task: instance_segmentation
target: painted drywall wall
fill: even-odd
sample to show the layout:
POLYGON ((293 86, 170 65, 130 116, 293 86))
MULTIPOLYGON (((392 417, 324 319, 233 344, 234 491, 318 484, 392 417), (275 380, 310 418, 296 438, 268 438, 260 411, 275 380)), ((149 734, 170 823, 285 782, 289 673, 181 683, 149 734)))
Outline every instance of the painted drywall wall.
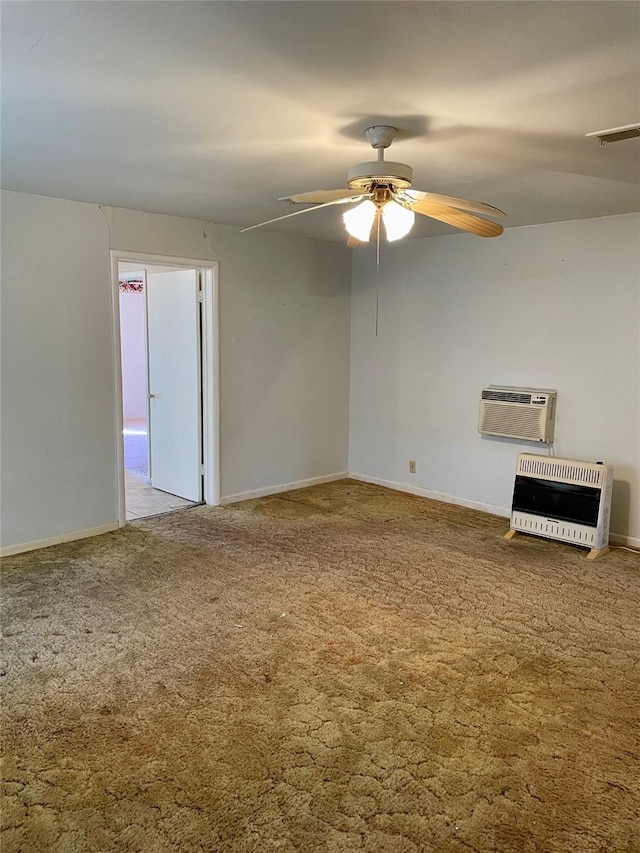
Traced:
POLYGON ((145 293, 124 291, 119 294, 122 371, 123 420, 147 420, 147 377, 146 354, 145 293))
POLYGON ((341 245, 298 238, 267 231, 240 232, 239 228, 132 211, 114 210, 111 223, 112 247, 122 251, 219 260, 220 309, 221 497, 227 499, 347 470, 348 443, 351 253, 341 245))
POLYGON ((438 495, 505 514, 509 512, 517 452, 546 452, 545 447, 478 435, 477 423, 480 389, 489 384, 523 385, 558 389, 558 408, 555 451, 558 456, 613 463, 615 470, 611 531, 640 543, 640 216, 630 215, 511 229, 498 239, 486 240, 467 235, 411 240, 382 246, 379 292, 379 334, 375 334, 376 274, 373 253, 365 247, 354 252, 352 289, 350 471, 375 480, 438 495), (417 462, 416 475, 408 474, 409 459, 417 462))
MULTIPOLYGON (((2 544, 6 547, 103 528, 116 523, 115 422, 109 248, 220 261, 222 495, 227 497, 345 471, 349 420, 349 257, 343 247, 263 232, 240 233, 238 228, 8 192, 2 192, 2 544)), ((384 245, 381 271, 379 336, 375 337, 375 266, 366 249, 354 253, 352 315, 350 471, 361 475, 445 495, 500 512, 508 511, 516 453, 532 446, 478 436, 476 428, 479 389, 492 381, 559 388, 557 454, 587 459, 603 459, 617 466, 612 527, 614 533, 640 539, 638 484, 640 474, 638 216, 627 216, 509 230, 498 240, 485 241, 462 235, 384 245), (417 460, 416 476, 407 474, 408 459, 417 460)))
POLYGON ((220 261, 221 494, 228 497, 347 470, 350 308, 350 255, 342 246, 264 232, 241 235, 238 228, 3 191, 2 196, 2 332, 3 427, 2 444, 2 544, 5 549, 114 525, 117 520, 116 442, 110 264, 109 249, 220 261))
POLYGON ((1 505, 2 545, 6 547, 63 536, 78 531, 100 529, 116 520, 116 455, 108 229, 101 211, 94 205, 2 192, 2 312, 1 361, 2 383, 1 505))

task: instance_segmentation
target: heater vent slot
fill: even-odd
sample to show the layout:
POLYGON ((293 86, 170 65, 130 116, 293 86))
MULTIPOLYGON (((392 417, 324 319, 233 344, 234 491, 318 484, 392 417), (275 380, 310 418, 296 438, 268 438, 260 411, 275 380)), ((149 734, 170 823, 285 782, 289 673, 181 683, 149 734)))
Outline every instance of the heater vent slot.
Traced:
POLYGON ((605 466, 594 463, 583 463, 553 459, 547 459, 535 456, 520 454, 518 463, 517 474, 534 476, 540 478, 570 483, 601 486, 605 473, 605 466))

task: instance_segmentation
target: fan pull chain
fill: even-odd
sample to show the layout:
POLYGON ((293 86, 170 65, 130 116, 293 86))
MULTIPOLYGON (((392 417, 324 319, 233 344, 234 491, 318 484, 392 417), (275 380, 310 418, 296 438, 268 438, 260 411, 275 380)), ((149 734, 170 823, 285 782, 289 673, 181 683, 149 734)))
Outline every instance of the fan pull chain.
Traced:
POLYGON ((380 260, 380 220, 381 218, 379 210, 377 217, 376 242, 376 311, 375 332, 376 338, 378 335, 379 304, 379 282, 380 260))

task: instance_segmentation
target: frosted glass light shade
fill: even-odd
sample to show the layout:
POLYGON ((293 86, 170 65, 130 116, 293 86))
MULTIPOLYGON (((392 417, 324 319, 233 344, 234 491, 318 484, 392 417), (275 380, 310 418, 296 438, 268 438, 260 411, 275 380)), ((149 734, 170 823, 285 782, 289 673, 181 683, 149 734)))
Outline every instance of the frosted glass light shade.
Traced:
POLYGON ((375 217, 376 211, 376 206, 371 200, 365 200, 360 204, 343 213, 343 219, 347 232, 353 237, 363 242, 369 241, 371 231, 375 217))
POLYGON ((414 224, 415 216, 414 212, 397 204, 395 201, 389 201, 384 206, 382 210, 382 216, 388 241, 394 241, 407 235, 414 224))

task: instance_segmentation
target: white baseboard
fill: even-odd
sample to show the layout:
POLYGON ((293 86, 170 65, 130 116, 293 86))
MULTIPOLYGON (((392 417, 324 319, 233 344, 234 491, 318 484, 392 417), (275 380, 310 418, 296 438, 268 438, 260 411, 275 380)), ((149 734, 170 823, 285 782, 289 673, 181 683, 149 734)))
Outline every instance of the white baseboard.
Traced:
POLYGON ((466 499, 435 491, 413 486, 407 483, 399 483, 349 472, 349 477, 353 479, 383 486, 395 490, 423 497, 434 500, 477 510, 499 516, 509 518, 511 514, 511 509, 466 499))
POLYGON ((48 538, 0 548, 0 556, 4 557, 47 547, 90 537, 113 531, 119 528, 119 522, 115 522, 108 524, 93 528, 76 531, 48 538))
MULTIPOLYGON (((310 486, 331 482, 347 478, 378 485, 394 490, 403 492, 488 513, 509 519, 510 509, 454 496, 402 483, 395 482, 345 471, 319 477, 307 479, 221 497, 220 505, 225 505, 255 498, 276 494, 310 486)), ((118 521, 102 526, 77 531, 48 538, 0 548, 0 556, 5 557, 55 545, 91 537, 119 529, 118 521)), ((640 550, 640 538, 610 533, 610 544, 640 550)))
POLYGON ((347 471, 331 474, 283 484, 266 487, 261 489, 243 492, 231 495, 223 496, 220 500, 220 505, 224 505, 266 496, 277 494, 324 483, 331 482, 350 477, 347 471))
MULTIPOLYGON (((474 509, 502 517, 509 518, 511 514, 510 508, 491 505, 425 489, 405 483, 399 483, 353 473, 347 475, 352 479, 379 485, 395 490, 443 502, 474 509)), ((636 549, 640 549, 640 542, 639 538, 614 533, 610 533, 610 544, 636 549)))
POLYGON ((627 536, 619 534, 610 533, 610 544, 640 550, 640 538, 636 537, 627 536))

